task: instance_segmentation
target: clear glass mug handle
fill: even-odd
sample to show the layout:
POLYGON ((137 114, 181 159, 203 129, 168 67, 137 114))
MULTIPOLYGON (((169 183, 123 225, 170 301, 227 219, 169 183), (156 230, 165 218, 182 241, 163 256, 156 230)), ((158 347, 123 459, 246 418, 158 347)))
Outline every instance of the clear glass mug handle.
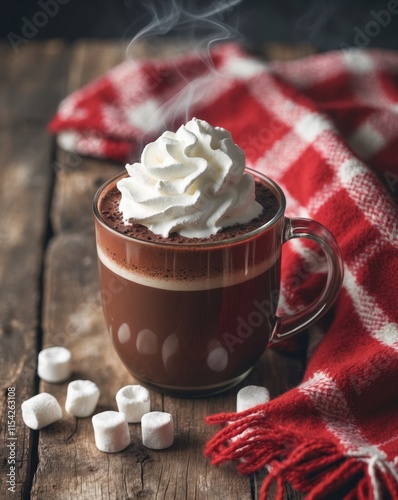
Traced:
POLYGON ((309 219, 301 218, 285 218, 285 223, 283 239, 283 243, 295 238, 307 238, 316 242, 323 250, 326 258, 327 272, 327 277, 325 286, 320 296, 312 303, 307 306, 302 310, 292 315, 288 316, 277 317, 275 327, 269 341, 272 344, 288 338, 311 325, 327 311, 335 301, 343 280, 343 261, 340 250, 336 241, 332 234, 321 224, 309 219))

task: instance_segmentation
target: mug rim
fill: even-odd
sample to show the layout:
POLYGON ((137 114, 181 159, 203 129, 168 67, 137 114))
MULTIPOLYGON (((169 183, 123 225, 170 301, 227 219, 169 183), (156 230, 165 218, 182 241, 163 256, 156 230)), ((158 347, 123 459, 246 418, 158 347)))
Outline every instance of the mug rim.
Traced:
POLYGON ((286 199, 282 190, 278 184, 267 176, 252 168, 246 167, 245 171, 258 178, 263 184, 265 183, 277 197, 279 202, 279 207, 274 217, 262 225, 246 233, 226 239, 213 241, 204 241, 185 243, 178 243, 148 240, 144 240, 136 237, 124 234, 107 224, 101 214, 98 206, 101 194, 110 184, 115 183, 120 179, 128 176, 127 172, 122 172, 117 174, 106 181, 99 187, 94 196, 92 204, 92 208, 95 219, 107 230, 121 238, 131 242, 138 242, 143 245, 156 246, 164 248, 182 248, 187 247, 191 249, 196 248, 203 248, 216 247, 236 244, 253 238, 274 226, 284 214, 286 206, 286 199))

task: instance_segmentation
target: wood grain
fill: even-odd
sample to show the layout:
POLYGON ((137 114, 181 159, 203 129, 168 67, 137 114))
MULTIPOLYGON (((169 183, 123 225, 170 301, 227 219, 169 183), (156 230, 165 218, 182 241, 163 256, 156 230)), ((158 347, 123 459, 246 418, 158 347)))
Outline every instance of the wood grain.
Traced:
POLYGON ((0 146, 1 163, 0 174, 0 282, 0 376, 1 384, 0 407, 0 427, 2 478, 0 485, 0 498, 21 498, 29 492, 32 458, 36 454, 31 432, 23 424, 20 412, 21 402, 35 394, 37 388, 35 379, 37 347, 40 341, 41 278, 45 239, 48 221, 48 207, 53 175, 50 168, 51 141, 45 129, 47 120, 61 98, 66 69, 61 63, 68 60, 68 51, 62 43, 51 43, 39 45, 33 42, 17 55, 4 43, 1 47, 2 62, 1 79, 0 146), (16 482, 15 493, 8 490, 9 484, 3 479, 10 470, 8 449, 4 445, 9 437, 7 423, 7 391, 8 387, 15 387, 16 397, 16 482), (54 84, 49 88, 49 80, 54 84))

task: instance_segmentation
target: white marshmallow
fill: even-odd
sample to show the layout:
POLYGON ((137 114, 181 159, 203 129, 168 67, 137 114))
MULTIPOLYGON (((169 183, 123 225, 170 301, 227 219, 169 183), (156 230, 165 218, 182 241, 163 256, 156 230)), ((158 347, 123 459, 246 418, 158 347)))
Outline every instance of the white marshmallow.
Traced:
POLYGON ((241 389, 237 394, 237 412, 240 412, 258 405, 261 404, 266 403, 270 400, 270 396, 269 392, 267 388, 260 386, 250 385, 241 389))
POLYGON ((55 397, 47 393, 40 393, 23 402, 21 406, 23 422, 30 428, 36 430, 47 426, 61 419, 62 417, 62 409, 55 397))
POLYGON ((130 443, 130 437, 128 425, 126 418, 122 413, 114 411, 104 411, 93 416, 92 421, 94 432, 96 446, 101 451, 109 453, 114 453, 125 449, 130 443))
POLYGON ((41 379, 53 383, 63 382, 71 376, 71 353, 68 348, 55 346, 47 348, 39 352, 38 357, 38 374, 41 379))
POLYGON ((127 422, 132 423, 140 422, 142 416, 150 411, 150 393, 146 388, 140 385, 129 385, 121 388, 116 395, 116 400, 119 411, 126 416, 127 422))
POLYGON ((94 411, 97 405, 100 394, 100 392, 96 384, 89 380, 75 380, 68 384, 65 406, 66 411, 76 417, 86 417, 91 415, 94 411))
POLYGON ((144 414, 141 420, 142 439, 144 445, 148 448, 158 450, 167 448, 173 444, 174 440, 174 424, 172 415, 166 412, 155 411, 144 414))

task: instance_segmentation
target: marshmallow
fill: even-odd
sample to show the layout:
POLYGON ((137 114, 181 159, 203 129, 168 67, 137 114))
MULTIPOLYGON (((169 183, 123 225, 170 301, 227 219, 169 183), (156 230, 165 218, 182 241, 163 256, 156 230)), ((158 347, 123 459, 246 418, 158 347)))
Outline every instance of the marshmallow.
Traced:
POLYGON ((66 347, 50 347, 39 352, 38 357, 38 374, 41 379, 53 383, 61 382, 68 379, 71 374, 71 353, 66 347))
POLYGON ((240 412, 258 405, 263 403, 267 403, 270 399, 270 394, 267 388, 260 386, 250 385, 243 388, 238 392, 237 397, 237 412, 240 412))
POLYGON ((65 406, 66 411, 76 417, 86 417, 91 415, 94 411, 98 402, 100 392, 96 384, 89 380, 75 380, 68 384, 65 406))
POLYGON ((174 422, 171 414, 164 412, 155 411, 144 414, 141 420, 142 439, 144 445, 148 448, 158 450, 166 448, 172 445, 174 441, 174 422))
POLYGON ((129 385, 121 388, 116 395, 116 400, 119 411, 126 416, 127 422, 132 423, 140 422, 142 416, 150 411, 150 395, 148 390, 144 387, 140 385, 129 385))
POLYGON ((128 425, 126 418, 122 413, 114 411, 104 411, 93 416, 92 421, 94 432, 96 446, 101 451, 109 453, 114 453, 125 449, 130 443, 130 437, 128 425))
POLYGON ((36 430, 47 426, 61 419, 62 417, 62 410, 58 402, 55 397, 47 393, 40 393, 23 402, 21 406, 23 422, 30 428, 36 430))

